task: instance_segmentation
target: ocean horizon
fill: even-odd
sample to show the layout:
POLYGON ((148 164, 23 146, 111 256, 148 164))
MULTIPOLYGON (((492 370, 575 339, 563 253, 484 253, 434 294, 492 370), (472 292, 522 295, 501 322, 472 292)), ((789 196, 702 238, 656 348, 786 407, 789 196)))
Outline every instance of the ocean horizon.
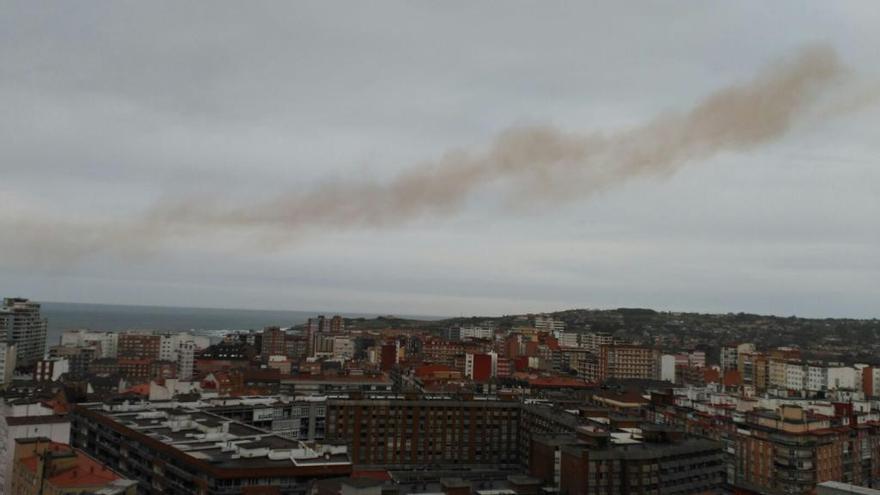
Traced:
MULTIPOLYGON (((36 301, 41 303, 41 315, 48 320, 47 346, 59 344, 62 333, 67 330, 84 329, 99 331, 151 330, 162 331, 189 331, 195 334, 217 337, 226 332, 253 330, 258 330, 271 325, 287 327, 305 323, 308 318, 320 315, 330 316, 338 314, 348 318, 387 316, 387 313, 367 313, 289 310, 260 310, 252 309, 125 305, 36 301)), ((394 315, 399 317, 433 320, 445 318, 440 316, 412 315, 394 315)))

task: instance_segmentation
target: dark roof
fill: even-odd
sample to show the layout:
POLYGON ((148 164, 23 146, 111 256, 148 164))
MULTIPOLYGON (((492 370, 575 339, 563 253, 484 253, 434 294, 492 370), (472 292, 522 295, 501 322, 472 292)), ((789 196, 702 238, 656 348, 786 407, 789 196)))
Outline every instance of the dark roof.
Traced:
POLYGON ((43 424, 68 423, 70 419, 65 415, 56 415, 25 416, 13 416, 5 418, 7 425, 13 426, 43 424))

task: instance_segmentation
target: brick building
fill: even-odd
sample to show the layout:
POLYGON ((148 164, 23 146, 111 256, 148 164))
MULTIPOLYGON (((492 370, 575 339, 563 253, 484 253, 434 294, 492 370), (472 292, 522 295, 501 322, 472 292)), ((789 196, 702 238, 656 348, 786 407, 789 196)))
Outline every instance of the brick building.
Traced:
POLYGON ((125 333, 118 336, 118 357, 145 359, 150 360, 157 360, 160 358, 161 344, 161 336, 157 335, 137 333, 125 333))
POLYGON ((286 355, 287 349, 285 340, 287 335, 278 327, 271 326, 265 328, 262 334, 260 355, 263 362, 268 362, 270 356, 277 355, 286 355))
POLYGON ((519 461, 518 447, 519 409, 520 404, 514 401, 367 399, 341 399, 327 401, 327 441, 348 442, 353 462, 357 464, 406 465, 422 464, 445 465, 470 465, 483 464, 516 466, 519 461))

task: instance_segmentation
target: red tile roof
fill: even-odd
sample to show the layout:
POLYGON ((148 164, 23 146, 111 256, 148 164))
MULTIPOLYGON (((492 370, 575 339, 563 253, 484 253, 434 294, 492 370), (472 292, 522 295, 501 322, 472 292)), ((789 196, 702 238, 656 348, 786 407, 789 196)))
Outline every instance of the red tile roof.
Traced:
POLYGON ((441 373, 458 371, 453 368, 449 366, 440 364, 430 364, 418 367, 415 372, 416 376, 421 377, 432 375, 439 372, 441 373))
POLYGON ((133 393, 139 395, 145 396, 149 396, 150 392, 150 384, 146 383, 145 384, 141 384, 131 387, 122 393, 133 393))
MULTIPOLYGON (((70 468, 55 474, 45 480, 55 487, 89 487, 102 486, 121 478, 121 477, 99 462, 80 451, 73 449, 76 456, 76 463, 70 468)), ((37 471, 38 460, 36 456, 32 456, 19 461, 25 468, 34 473, 37 471)), ((53 442, 49 449, 53 451, 70 450, 69 445, 53 442)))

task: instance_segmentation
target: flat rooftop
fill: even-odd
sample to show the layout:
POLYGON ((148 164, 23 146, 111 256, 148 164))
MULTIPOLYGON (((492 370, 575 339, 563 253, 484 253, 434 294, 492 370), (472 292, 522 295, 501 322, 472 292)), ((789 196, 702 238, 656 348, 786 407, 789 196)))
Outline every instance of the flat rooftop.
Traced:
POLYGON ((117 411, 111 410, 99 404, 89 404, 84 407, 129 429, 151 438, 196 460, 206 462, 220 468, 263 468, 309 466, 351 466, 351 461, 345 446, 316 445, 286 438, 261 429, 238 422, 201 409, 184 407, 162 408, 155 404, 151 407, 117 411))

